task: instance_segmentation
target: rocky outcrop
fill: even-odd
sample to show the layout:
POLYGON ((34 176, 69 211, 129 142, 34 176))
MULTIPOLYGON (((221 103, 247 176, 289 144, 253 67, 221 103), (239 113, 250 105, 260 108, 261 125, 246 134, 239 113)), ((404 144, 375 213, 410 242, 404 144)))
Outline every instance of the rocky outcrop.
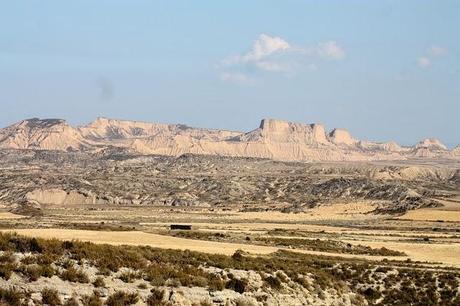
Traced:
POLYGON ((442 150, 448 150, 446 146, 440 141, 438 139, 432 138, 426 138, 428 139, 424 139, 418 143, 415 147, 417 149, 423 149, 442 150))
POLYGON ((80 191, 66 191, 59 189, 36 189, 26 194, 26 200, 31 203, 41 204, 64 205, 62 204, 69 205, 94 204, 106 204, 109 202, 107 200, 99 199, 94 195, 90 194, 86 194, 80 191))
POLYGON ((329 135, 330 140, 335 144, 342 145, 354 145, 357 141, 351 137, 351 136, 347 130, 343 129, 333 129, 329 135))
POLYGON ((455 156, 459 156, 460 158, 460 145, 458 146, 452 150, 452 155, 455 156))
POLYGON ((46 119, 42 120, 37 118, 33 118, 19 122, 8 127, 0 130, 0 148, 17 149, 31 149, 54 150, 66 151, 73 150, 80 150, 88 146, 83 136, 79 132, 69 125, 64 120, 58 119, 46 119))
POLYGON ((288 161, 358 161, 381 160, 401 160, 413 158, 460 158, 459 148, 451 152, 437 139, 425 139, 414 147, 402 147, 393 142, 379 143, 354 139, 346 129, 333 129, 329 134, 321 124, 305 124, 273 119, 263 119, 258 128, 246 133, 231 131, 194 128, 179 124, 162 124, 100 118, 87 125, 74 128, 61 119, 39 119, 35 118, 22 121, 0 130, 0 148, 69 151, 83 151, 91 153, 104 152, 116 148, 121 151, 139 154, 148 154, 178 156, 184 154, 217 155, 221 156, 265 158, 288 161))

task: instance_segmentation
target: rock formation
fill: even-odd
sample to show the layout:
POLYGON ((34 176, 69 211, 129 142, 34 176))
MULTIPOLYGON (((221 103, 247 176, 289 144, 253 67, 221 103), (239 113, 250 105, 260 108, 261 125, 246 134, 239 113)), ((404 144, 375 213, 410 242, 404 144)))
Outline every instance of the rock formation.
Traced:
POLYGON ((413 147, 402 147, 393 142, 381 143, 358 140, 352 137, 347 130, 335 128, 329 134, 321 124, 304 124, 272 119, 263 119, 258 128, 247 133, 231 131, 194 128, 179 124, 164 124, 99 118, 90 124, 74 128, 61 119, 40 119, 35 118, 22 121, 0 130, 0 149, 23 149, 97 152, 109 148, 114 148, 138 154, 154 154, 176 156, 188 153, 197 154, 265 158, 289 161, 349 161, 372 160, 388 160, 418 158, 459 158, 460 148, 450 151, 437 139, 425 139, 413 147))

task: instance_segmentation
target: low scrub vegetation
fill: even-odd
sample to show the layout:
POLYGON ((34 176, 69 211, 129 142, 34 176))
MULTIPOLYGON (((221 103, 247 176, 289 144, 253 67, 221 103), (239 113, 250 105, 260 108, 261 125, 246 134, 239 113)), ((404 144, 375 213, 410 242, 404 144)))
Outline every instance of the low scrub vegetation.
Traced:
MULTIPOLYGON (((231 270, 250 271, 260 274, 266 288, 270 290, 278 291, 288 284, 296 284, 310 291, 317 291, 319 295, 328 290, 339 292, 352 292, 370 304, 383 304, 406 305, 409 300, 411 305, 427 305, 425 301, 433 301, 433 305, 460 305, 460 296, 458 292, 460 276, 458 271, 454 269, 447 271, 440 269, 421 269, 417 263, 410 263, 393 261, 371 262, 363 260, 316 256, 285 251, 281 251, 265 256, 249 256, 241 252, 236 252, 233 256, 215 255, 189 251, 165 250, 141 246, 121 246, 99 245, 85 242, 49 240, 28 238, 8 233, 0 233, 0 254, 31 253, 35 260, 27 260, 28 265, 49 265, 52 259, 54 265, 59 265, 61 270, 60 277, 67 281, 89 283, 88 276, 75 265, 83 262, 109 274, 117 274, 126 280, 141 279, 153 286, 152 293, 145 302, 151 305, 161 305, 164 291, 154 291, 160 286, 180 286, 203 287, 213 291, 225 288, 241 293, 254 290, 247 278, 232 276, 231 270), (226 273, 211 273, 213 268, 226 273)), ((106 299, 107 305, 128 305, 139 300, 137 293, 122 292, 118 291, 106 299)), ((30 277, 23 268, 17 266, 14 256, 5 256, 6 263, 2 263, 4 273, 0 277, 7 279, 13 273, 18 273, 26 277, 30 277)), ((4 289, 0 293, 1 301, 14 301, 22 298, 21 294, 13 289, 4 289)), ((82 299, 82 305, 100 305, 101 299, 96 293, 82 299)), ((94 287, 103 286, 103 282, 95 280, 94 287)), ((42 272, 36 273, 42 276, 42 272)))
POLYGON ((243 237, 234 236, 224 233, 218 233, 199 231, 171 231, 170 234, 177 237, 192 239, 216 241, 223 241, 243 243, 247 243, 273 246, 291 248, 296 248, 315 251, 338 253, 355 254, 382 256, 403 256, 407 255, 403 252, 388 249, 384 247, 380 248, 372 248, 368 246, 360 245, 354 245, 336 240, 326 239, 291 238, 250 236, 243 237))

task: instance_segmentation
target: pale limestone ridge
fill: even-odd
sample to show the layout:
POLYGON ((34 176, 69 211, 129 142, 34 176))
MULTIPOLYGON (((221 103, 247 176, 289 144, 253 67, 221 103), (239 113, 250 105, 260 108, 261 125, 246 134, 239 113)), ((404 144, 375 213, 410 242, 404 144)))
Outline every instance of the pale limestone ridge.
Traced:
POLYGON ((248 133, 242 134, 238 139, 239 141, 256 142, 261 141, 267 143, 300 143, 313 145, 326 144, 329 142, 327 138, 325 130, 323 126, 319 124, 306 124, 296 123, 275 119, 262 119, 259 128, 248 133))
POLYGON ((0 130, 0 148, 21 149, 33 149, 56 150, 78 150, 83 148, 87 145, 82 135, 72 127, 64 120, 60 119, 43 119, 33 118, 31 119, 27 119, 0 130))
POLYGON ((444 150, 448 150, 446 146, 440 141, 438 139, 432 138, 426 138, 419 142, 415 147, 417 149, 421 149, 421 148, 425 149, 444 150))
POLYGON ((321 124, 303 124, 274 119, 263 119, 258 128, 247 133, 222 130, 195 128, 180 124, 169 124, 98 118, 87 125, 74 128, 61 119, 40 119, 34 118, 22 121, 0 130, 0 148, 9 149, 23 149, 98 152, 107 148, 116 148, 139 154, 155 154, 177 156, 187 153, 241 157, 252 157, 291 161, 353 161, 386 160, 417 158, 458 158, 460 149, 449 151, 442 143, 435 139, 426 139, 413 147, 401 147, 396 142, 378 143, 354 139, 346 129, 333 129, 329 134, 321 124))
POLYGON ((340 145, 348 145, 350 146, 356 144, 357 140, 353 139, 349 133, 346 129, 342 129, 336 128, 331 131, 329 135, 330 140, 334 143, 340 145))
POLYGON ((459 156, 460 158, 460 145, 459 145, 452 150, 452 154, 455 156, 459 156))

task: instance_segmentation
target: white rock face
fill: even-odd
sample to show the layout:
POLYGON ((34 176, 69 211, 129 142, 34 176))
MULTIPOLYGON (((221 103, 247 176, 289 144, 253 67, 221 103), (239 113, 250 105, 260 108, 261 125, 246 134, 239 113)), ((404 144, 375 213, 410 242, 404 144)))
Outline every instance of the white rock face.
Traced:
POLYGON ((455 147, 452 152, 453 155, 456 156, 460 156, 460 145, 456 147, 455 147))
POLYGON ((26 194, 26 199, 32 203, 43 204, 65 205, 86 204, 104 204, 108 201, 98 199, 93 195, 86 195, 81 193, 77 191, 71 191, 67 192, 63 190, 57 189, 46 189, 42 190, 34 190, 26 194))
POLYGON ((417 144, 415 148, 418 149, 425 149, 444 150, 448 150, 446 146, 441 142, 437 139, 433 138, 428 138, 421 141, 417 144))
POLYGON ((113 147, 141 154, 156 154, 177 156, 187 153, 245 157, 266 158, 289 161, 358 161, 406 159, 415 157, 432 158, 458 158, 460 149, 450 151, 436 139, 426 139, 413 148, 402 147, 393 142, 379 143, 354 139, 346 129, 334 129, 328 134, 321 124, 305 124, 273 119, 263 119, 257 129, 246 133, 231 131, 194 128, 179 124, 166 124, 99 118, 88 125, 75 128, 60 119, 39 119, 36 118, 22 121, 0 130, 0 149, 22 149, 99 152, 105 148, 113 147))
POLYGON ((334 143, 337 144, 350 145, 354 145, 357 141, 351 137, 351 136, 347 130, 343 129, 333 129, 329 135, 330 140, 334 143))
POLYGON ((80 133, 70 126, 63 120, 59 119, 50 119, 42 120, 35 118, 26 120, 25 120, 8 127, 4 129, 0 130, 0 148, 25 149, 65 150, 78 150, 86 146, 85 140, 80 133))

